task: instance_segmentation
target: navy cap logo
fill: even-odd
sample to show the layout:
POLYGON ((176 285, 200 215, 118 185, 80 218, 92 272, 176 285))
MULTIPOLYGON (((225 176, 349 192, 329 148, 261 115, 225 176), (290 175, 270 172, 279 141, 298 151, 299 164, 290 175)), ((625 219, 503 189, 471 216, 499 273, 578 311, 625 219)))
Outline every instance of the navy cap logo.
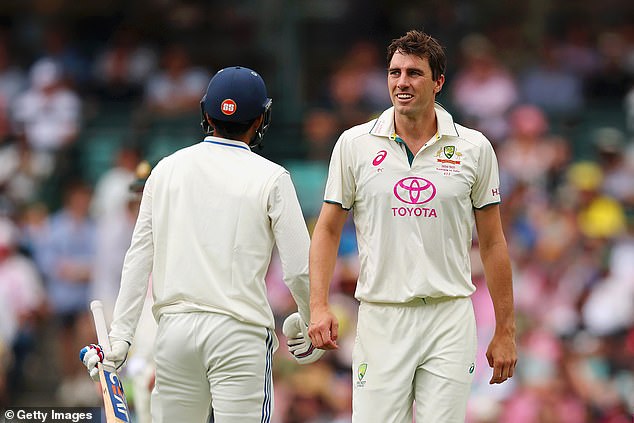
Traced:
POLYGON ((222 113, 227 116, 232 115, 236 112, 237 108, 237 106, 234 100, 230 99, 226 99, 221 103, 220 108, 222 113))

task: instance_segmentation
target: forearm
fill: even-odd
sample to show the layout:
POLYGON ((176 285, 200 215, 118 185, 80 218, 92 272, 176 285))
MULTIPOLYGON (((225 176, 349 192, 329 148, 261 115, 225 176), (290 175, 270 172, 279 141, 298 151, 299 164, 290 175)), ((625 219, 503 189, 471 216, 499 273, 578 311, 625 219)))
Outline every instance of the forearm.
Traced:
POLYGON ((514 335, 515 331, 514 308, 512 277, 511 265, 506 244, 502 239, 489 246, 481 249, 481 256, 488 288, 493 303, 496 322, 496 332, 508 333, 514 335))
POLYGON ((310 238, 296 194, 289 175, 285 173, 280 176, 271 191, 268 204, 270 217, 277 247, 281 262, 284 281, 297 305, 301 317, 306 322, 310 320, 309 303, 308 257, 309 253, 310 238))
POLYGON ((120 289, 115 306, 111 328, 110 336, 132 343, 134 334, 140 317, 147 294, 152 265, 151 256, 142 256, 130 251, 126 257, 123 269, 120 289))
POLYGON ((309 265, 310 291, 310 310, 323 309, 328 307, 329 299, 329 290, 337 259, 337 252, 340 240, 340 232, 337 233, 316 227, 311 244, 310 251, 309 265))
POLYGON ((151 190, 152 182, 150 178, 146 184, 130 246, 125 257, 122 272, 121 285, 116 303, 111 327, 110 336, 124 340, 131 343, 141 314, 147 293, 150 275, 152 271, 154 251, 151 205, 151 190))
POLYGON ((309 308, 309 289, 308 266, 308 254, 310 242, 310 238, 301 214, 290 219, 282 219, 279 226, 286 228, 276 233, 277 245, 282 267, 284 281, 290 291, 293 298, 297 305, 301 317, 306 321, 310 319, 309 308))

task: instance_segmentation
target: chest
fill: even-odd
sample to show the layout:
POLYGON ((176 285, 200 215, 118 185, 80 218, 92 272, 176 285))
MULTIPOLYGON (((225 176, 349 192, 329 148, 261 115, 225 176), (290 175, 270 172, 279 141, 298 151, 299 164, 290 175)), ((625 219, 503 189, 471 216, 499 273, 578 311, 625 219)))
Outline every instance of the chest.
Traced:
POLYGON ((388 201, 395 206, 429 206, 438 207, 450 204, 455 201, 468 201, 476 178, 477 162, 476 151, 472 145, 459 139, 444 139, 420 150, 412 159, 403 145, 393 141, 389 142, 372 141, 370 146, 359 153, 353 167, 357 184, 357 203, 376 200, 388 201))

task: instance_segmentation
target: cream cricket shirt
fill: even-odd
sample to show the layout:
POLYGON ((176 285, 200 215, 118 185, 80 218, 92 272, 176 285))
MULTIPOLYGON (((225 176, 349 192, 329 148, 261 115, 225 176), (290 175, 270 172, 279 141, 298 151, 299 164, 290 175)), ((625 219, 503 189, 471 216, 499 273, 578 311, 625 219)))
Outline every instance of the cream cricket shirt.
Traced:
POLYGON ((475 289, 471 281, 469 254, 474 223, 474 209, 500 202, 497 160, 490 142, 479 132, 455 124, 449 113, 436 103, 438 133, 413 157, 401 139, 395 133, 393 107, 387 110, 377 119, 350 129, 342 134, 333 150, 325 193, 325 201, 339 204, 346 209, 352 209, 357 233, 361 269, 355 295, 360 301, 375 302, 403 303, 419 297, 469 296, 475 289))
POLYGON ((117 301, 111 335, 130 341, 143 305, 149 276, 151 272, 154 304, 153 312, 157 320, 164 313, 203 311, 227 314, 241 321, 274 328, 274 319, 267 298, 265 279, 274 243, 279 251, 285 281, 297 303, 303 318, 308 319, 308 253, 310 239, 290 176, 285 169, 252 152, 245 143, 208 136, 203 142, 178 151, 158 163, 147 180, 131 245, 124 262, 120 294, 117 301))

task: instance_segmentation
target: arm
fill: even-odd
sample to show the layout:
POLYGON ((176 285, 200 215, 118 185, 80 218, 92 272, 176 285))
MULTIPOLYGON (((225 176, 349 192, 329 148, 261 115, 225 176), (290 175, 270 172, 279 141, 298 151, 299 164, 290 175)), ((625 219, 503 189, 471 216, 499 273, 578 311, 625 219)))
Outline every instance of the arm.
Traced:
POLYGON ((299 314, 304 322, 308 322, 310 318, 309 305, 308 257, 310 238, 291 178, 288 173, 282 173, 277 179, 269 195, 268 202, 268 211, 282 267, 283 279, 298 307, 299 314))
POLYGON ((138 216, 133 233, 131 244, 125 256, 121 278, 121 284, 114 311, 110 334, 110 341, 114 344, 113 340, 122 340, 131 345, 147 294, 150 274, 152 270, 154 251, 152 223, 152 188, 154 179, 151 174, 145 185, 138 216))
POLYGON ((330 284, 334 271, 341 234, 348 212, 337 204, 324 203, 314 230, 310 250, 309 264, 310 282, 310 300, 311 320, 309 335, 314 345, 319 348, 328 349, 338 349, 336 342, 338 335, 338 321, 331 311, 328 300, 330 284))
POLYGON ((515 339, 515 329, 511 266, 506 243, 502 229, 499 208, 498 204, 486 206, 482 209, 476 209, 475 214, 476 227, 480 244, 480 253, 484 268, 487 284, 494 308, 496 323, 495 332, 489 346, 486 354, 489 364, 493 369, 493 375, 490 381, 491 384, 501 383, 513 376, 517 358, 515 339))

